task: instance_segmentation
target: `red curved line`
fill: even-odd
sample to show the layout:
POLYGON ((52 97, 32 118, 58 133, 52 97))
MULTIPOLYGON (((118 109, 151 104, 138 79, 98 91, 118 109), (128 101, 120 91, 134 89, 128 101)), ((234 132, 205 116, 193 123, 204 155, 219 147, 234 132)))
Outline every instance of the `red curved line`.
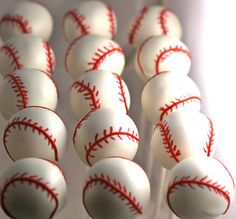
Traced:
POLYGON ((166 25, 166 21, 167 23, 165 16, 167 12, 168 14, 169 10, 166 8, 164 8, 160 13, 159 20, 162 30, 162 34, 165 35, 167 35, 169 31, 166 25))
POLYGON ((113 15, 113 11, 111 7, 112 6, 107 5, 106 8, 107 6, 107 14, 110 25, 110 29, 109 30, 112 36, 113 39, 115 36, 115 20, 113 15))

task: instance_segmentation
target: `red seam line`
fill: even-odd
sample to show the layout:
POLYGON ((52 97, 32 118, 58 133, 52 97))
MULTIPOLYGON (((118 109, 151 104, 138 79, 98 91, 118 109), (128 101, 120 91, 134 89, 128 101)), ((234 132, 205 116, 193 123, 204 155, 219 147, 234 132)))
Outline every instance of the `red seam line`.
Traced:
MULTIPOLYGON (((167 199, 169 207, 173 210, 170 203, 169 197, 173 191, 171 193, 171 190, 173 190, 175 186, 183 186, 183 184, 191 185, 192 184, 196 184, 200 187, 198 188, 202 188, 202 186, 205 186, 209 188, 209 187, 213 189, 219 191, 217 192, 223 195, 223 196, 226 200, 228 204, 226 209, 223 214, 225 214, 229 208, 230 204, 230 198, 228 193, 218 187, 213 184, 207 183, 207 182, 192 180, 179 180, 181 181, 174 182, 169 188, 167 194, 167 199)), ((189 187, 193 189, 192 185, 191 187, 190 185, 189 187)))
POLYGON ((164 9, 161 11, 159 16, 158 19, 162 29, 162 34, 164 35, 168 34, 169 31, 166 25, 167 21, 165 17, 166 13, 170 11, 169 10, 165 8, 166 9, 164 9))
POLYGON ((20 77, 14 77, 14 76, 10 74, 5 77, 5 78, 9 78, 8 84, 9 83, 12 81, 14 82, 18 89, 16 90, 14 89, 13 91, 15 92, 17 100, 17 108, 20 109, 25 108, 27 105, 27 91, 24 90, 24 86, 20 85, 20 83, 24 83, 20 80, 20 77), (19 97, 18 92, 19 92, 22 99, 22 102, 18 100, 19 97), (20 102, 23 105, 19 105, 20 102))
POLYGON ((160 63, 161 62, 165 60, 165 59, 162 58, 164 54, 165 54, 172 51, 173 52, 177 52, 181 53, 181 52, 187 55, 191 61, 191 55, 188 50, 186 50, 181 47, 175 46, 177 47, 172 48, 171 46, 169 49, 162 48, 165 50, 163 51, 158 55, 157 53, 157 60, 155 61, 156 63, 156 74, 160 73, 159 67, 160 63))
POLYGON ((13 45, 6 45, 8 44, 4 45, 1 48, 1 50, 5 50, 6 54, 13 59, 11 65, 15 64, 14 70, 20 69, 24 67, 23 64, 20 63, 19 60, 20 57, 18 56, 17 55, 18 52, 14 50, 13 45))
POLYGON ((100 49, 99 48, 95 54, 96 58, 95 56, 92 60, 94 61, 88 62, 88 65, 92 65, 92 67, 84 72, 89 72, 89 71, 98 69, 101 64, 103 63, 107 56, 116 52, 117 51, 119 53, 123 54, 123 52, 121 48, 117 47, 118 48, 113 48, 107 51, 103 51, 100 49), (99 52, 101 53, 103 54, 99 54, 99 52))
MULTIPOLYGON (((86 182, 86 184, 83 190, 83 203, 85 203, 85 193, 88 188, 91 188, 91 185, 89 185, 94 183, 96 186, 96 182, 99 181, 100 181, 100 184, 98 185, 106 184, 106 186, 102 188, 106 189, 107 187, 108 186, 117 192, 112 194, 121 194, 117 197, 119 197, 121 201, 127 200, 128 202, 129 203, 125 206, 132 205, 132 209, 136 210, 137 213, 141 215, 142 213, 142 208, 139 203, 136 203, 136 199, 131 197, 127 194, 131 194, 131 193, 125 190, 126 191, 121 190, 123 189, 121 188, 114 183, 108 179, 102 178, 98 178, 98 176, 94 176, 97 178, 93 179, 92 179, 86 182)), ((119 184, 120 186, 120 183, 116 183, 119 184)))
POLYGON ((165 115, 168 115, 168 111, 171 111, 172 113, 173 109, 174 108, 178 108, 178 105, 182 103, 183 104, 191 100, 199 100, 201 103, 201 98, 200 98, 196 96, 191 96, 187 98, 185 98, 176 102, 172 101, 170 102, 173 104, 169 105, 165 105, 166 107, 167 108, 161 107, 160 107, 159 111, 163 111, 162 112, 160 116, 160 121, 162 121, 165 115))
POLYGON ((7 15, 3 16, 0 22, 0 26, 3 22, 12 22, 19 25, 17 26, 20 27, 20 28, 23 33, 30 33, 32 32, 32 28, 27 24, 29 24, 27 20, 25 19, 23 19, 23 17, 19 15, 14 16, 10 15, 7 15))
POLYGON ((111 33, 113 40, 115 36, 115 20, 113 15, 113 11, 111 7, 112 6, 107 5, 106 8, 107 6, 107 12, 108 20, 110 24, 109 31, 111 33))
MULTIPOLYGON (((58 206, 59 203, 57 198, 57 194, 53 192, 53 190, 47 186, 47 184, 42 182, 38 180, 28 176, 28 177, 23 175, 24 176, 20 176, 16 178, 14 178, 14 177, 5 184, 1 192, 1 203, 2 207, 6 213, 6 214, 12 218, 14 218, 8 210, 4 203, 4 194, 7 190, 7 188, 12 182, 14 186, 14 183, 19 180, 22 185, 23 181, 27 181, 29 183, 29 187, 33 182, 36 186, 37 189, 39 185, 42 189, 44 191, 46 190, 48 194, 50 194, 53 199, 54 199, 55 203, 55 207, 52 212, 50 216, 50 219, 54 216, 57 210, 58 206)), ((48 195, 47 196, 48 198, 48 195)))
POLYGON ((52 74, 53 74, 54 58, 52 54, 52 52, 48 42, 43 42, 43 47, 44 45, 45 52, 47 59, 47 69, 48 67, 47 72, 48 72, 52 74))
POLYGON ((4 132, 4 136, 3 139, 4 145, 7 151, 7 153, 9 153, 6 146, 7 142, 7 137, 10 136, 6 133, 10 132, 11 125, 14 129, 16 124, 19 127, 21 125, 25 126, 25 130, 27 126, 28 126, 32 128, 32 130, 35 130, 35 128, 38 132, 43 134, 48 140, 48 145, 50 145, 51 143, 52 148, 54 151, 55 156, 55 160, 57 161, 59 160, 58 155, 57 146, 54 141, 49 134, 46 133, 42 128, 37 126, 36 124, 32 124, 28 122, 22 121, 12 121, 12 123, 8 124, 4 132))
POLYGON ((106 143, 106 139, 107 139, 115 135, 119 135, 117 136, 123 135, 131 137, 131 138, 136 140, 138 143, 139 139, 140 138, 138 138, 132 134, 125 132, 113 132, 104 136, 98 140, 96 140, 93 144, 89 144, 89 149, 87 150, 85 145, 86 155, 86 159, 89 165, 91 166, 91 164, 89 158, 90 156, 91 158, 91 153, 94 149, 100 142, 105 141, 106 143))
POLYGON ((206 144, 206 149, 204 149, 204 152, 207 153, 208 158, 209 157, 212 151, 211 149, 214 142, 214 134, 215 136, 214 131, 214 129, 213 124, 210 118, 208 118, 210 126, 210 131, 208 135, 209 142, 207 143, 206 144))
POLYGON ((134 40, 134 38, 137 32, 141 25, 141 21, 143 20, 145 15, 148 11, 148 7, 144 7, 141 12, 140 16, 138 16, 129 34, 129 43, 132 44, 134 40))
POLYGON ((117 83, 119 84, 118 88, 120 89, 121 93, 117 93, 122 97, 123 101, 122 101, 125 105, 126 113, 128 113, 128 108, 125 95, 125 92, 123 88, 124 87, 120 76, 114 73, 113 74, 117 79, 118 80, 117 83))

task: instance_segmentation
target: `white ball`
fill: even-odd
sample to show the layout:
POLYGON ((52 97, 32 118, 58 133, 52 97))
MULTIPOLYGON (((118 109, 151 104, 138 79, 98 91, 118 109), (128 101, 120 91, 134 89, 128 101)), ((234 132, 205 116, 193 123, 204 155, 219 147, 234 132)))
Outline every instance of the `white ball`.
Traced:
POLYGON ((125 59, 123 51, 121 47, 115 42, 105 37, 96 35, 87 35, 74 41, 69 47, 66 53, 65 60, 65 66, 67 71, 73 79, 77 79, 80 75, 86 72, 93 70, 105 70, 113 72, 121 76, 125 63, 125 59))
POLYGON ((79 119, 87 114, 89 111, 105 107, 111 108, 119 112, 128 113, 129 108, 130 104, 130 95, 127 86, 120 76, 114 73, 102 70, 93 70, 79 77, 77 81, 73 83, 70 93, 70 105, 73 112, 75 116, 79 119))
POLYGON ((35 158, 27 158, 15 162, 5 170, 0 179, 1 202, 1 206, 4 212, 11 218, 37 219, 48 218, 53 218, 57 213, 63 209, 66 203, 67 195, 67 187, 65 178, 62 169, 54 163, 46 160, 35 158))
POLYGON ((138 49, 135 55, 135 67, 136 71, 140 77, 144 80, 146 80, 159 73, 169 71, 175 73, 183 74, 187 75, 190 69, 191 63, 191 56, 189 51, 185 44, 179 40, 169 36, 153 36, 146 39, 141 45, 138 49))
POLYGON ((114 156, 119 156, 124 157, 129 159, 133 159, 138 149, 139 137, 138 131, 136 126, 132 119, 128 115, 118 112, 113 109, 107 108, 101 108, 87 114, 77 125, 74 133, 73 140, 75 148, 81 160, 87 165, 92 166, 96 162, 104 158, 114 156))
POLYGON ((129 43, 135 46, 136 48, 141 45, 142 42, 148 38, 148 37, 153 36, 165 35, 172 36, 175 38, 180 39, 182 34, 182 29, 179 21, 175 14, 166 8, 165 8, 161 6, 152 6, 148 7, 144 7, 130 23, 129 34, 128 32, 129 43))
POLYGON ((97 1, 87 1, 78 3, 75 7, 66 12, 64 19, 64 31, 65 37, 68 43, 70 43, 78 37, 89 34, 95 34, 103 36, 110 38, 114 38, 116 33, 117 27, 117 21, 116 16, 114 12, 111 7, 103 2, 97 1))
POLYGON ((23 69, 15 71, 15 72, 4 77, 3 81, 0 88, 0 110, 2 114, 6 119, 10 119, 13 114, 22 109, 29 106, 41 106, 46 107, 53 110, 56 108, 58 99, 58 91, 54 80, 45 73, 39 70, 33 69, 23 69))
POLYGON ((50 38, 52 32, 53 26, 53 20, 51 15, 49 11, 43 6, 37 3, 33 2, 25 1, 20 2, 16 2, 6 13, 4 13, 0 21, 0 35, 4 42, 12 37, 12 36, 20 34, 30 34, 38 36, 46 41, 50 38))
POLYGON ((31 35, 23 34, 14 36, 5 42, 0 49, 0 72, 4 76, 14 71, 19 69, 26 68, 38 69, 43 71, 52 76, 55 65, 55 57, 53 51, 48 43, 44 41, 39 37, 31 35))
POLYGON ((174 112, 167 116, 160 122, 156 125, 153 134, 151 141, 151 147, 158 160, 162 166, 169 169, 186 158, 190 156, 196 155, 201 156, 207 156, 212 157, 214 154, 216 149, 215 136, 215 132, 213 124, 210 118, 207 117, 201 113, 192 111, 184 112, 178 111, 180 112, 174 112))
POLYGON ((143 215, 144 208, 148 205, 150 197, 150 186, 148 178, 142 168, 135 163, 129 160, 117 157, 103 159, 89 169, 84 185, 83 194, 83 203, 88 213, 92 218, 101 219, 109 218, 116 219, 131 219, 141 215, 143 215))
POLYGON ((186 219, 213 219, 221 215, 226 213, 232 203, 235 191, 235 186, 231 175, 224 165, 215 159, 206 157, 197 157, 193 156, 184 160, 175 166, 170 172, 167 181, 168 188, 167 191, 167 201, 170 208, 179 218, 186 219))
POLYGON ((66 148, 67 138, 67 131, 65 126, 63 122, 59 116, 53 111, 46 108, 40 107, 28 107, 21 110, 12 116, 4 130, 3 141, 6 150, 8 154, 12 160, 16 160, 28 157, 35 157, 42 158, 54 161, 59 161, 62 157, 66 148))
POLYGON ((174 74, 171 72, 166 72, 168 73, 163 73, 155 76, 150 79, 146 84, 142 92, 141 98, 141 102, 143 110, 147 118, 154 124, 155 124, 162 120, 165 116, 174 111, 183 110, 188 110, 199 111, 201 107, 201 98, 199 89, 196 85, 192 79, 185 75, 174 74))

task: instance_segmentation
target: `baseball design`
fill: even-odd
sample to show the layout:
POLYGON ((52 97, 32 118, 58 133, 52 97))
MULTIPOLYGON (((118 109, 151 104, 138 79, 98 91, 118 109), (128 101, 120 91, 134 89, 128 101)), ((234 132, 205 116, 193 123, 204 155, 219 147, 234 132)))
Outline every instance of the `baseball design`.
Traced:
POLYGON ((102 70, 94 70, 80 76, 77 81, 74 82, 71 88, 70 95, 70 105, 73 112, 75 116, 79 119, 84 116, 90 111, 100 108, 106 107, 114 109, 115 111, 119 111, 124 113, 128 113, 129 108, 130 104, 130 95, 127 86, 120 76, 114 73, 102 70))
POLYGON ((67 131, 65 126, 63 122, 59 116, 53 111, 49 109, 42 107, 28 107, 21 110, 14 114, 10 120, 5 128, 3 138, 3 143, 8 154, 12 160, 17 160, 28 157, 35 157, 42 158, 54 161, 59 161, 62 157, 66 148, 67 138, 67 131))
POLYGON ((151 6, 149 7, 144 7, 133 20, 133 21, 130 22, 129 33, 128 32, 129 43, 135 46, 136 48, 139 47, 144 40, 151 36, 158 36, 163 35, 172 36, 175 38, 180 39, 182 34, 182 30, 181 25, 176 15, 168 9, 164 7, 160 6, 151 6))
POLYGON ((15 162, 5 170, 1 176, 0 181, 1 202, 1 206, 6 215, 11 218, 38 219, 48 218, 52 219, 57 213, 63 209, 66 203, 67 195, 67 187, 65 178, 62 169, 54 163, 46 160, 35 158, 25 158, 27 159, 22 159, 15 162))
POLYGON ((5 42, 0 49, 0 71, 4 77, 5 76, 19 69, 26 68, 38 69, 43 71, 52 76, 55 65, 55 60, 54 53, 48 42, 43 41, 40 37, 35 36, 31 35, 21 34, 23 35, 18 35, 14 36, 5 42))
POLYGON ((187 47, 179 40, 169 36, 164 35, 162 36, 153 36, 146 39, 137 50, 135 57, 135 69, 138 74, 142 79, 146 80, 157 74, 168 71, 175 73, 183 74, 187 75, 189 72, 191 64, 191 55, 187 47))
POLYGON ((45 41, 49 40, 52 32, 53 26, 53 20, 51 15, 49 11, 45 7, 40 4, 33 2, 25 1, 20 2, 16 2, 7 12, 2 15, 0 22, 0 35, 3 41, 5 41, 9 39, 13 36, 20 34, 30 34, 38 36, 45 41))
POLYGON ((132 219, 143 214, 143 211, 149 202, 150 198, 150 186, 149 181, 145 173, 139 165, 129 160, 118 157, 113 157, 104 159, 98 162, 92 167, 88 171, 83 190, 83 203, 88 213, 92 218, 101 219, 107 218, 118 219, 132 219))
POLYGON ((107 157, 115 156, 119 156, 124 157, 129 159, 133 159, 138 149, 139 137, 138 131, 136 126, 132 119, 127 115, 114 110, 110 108, 101 108, 94 111, 88 113, 84 118, 80 120, 75 129, 73 139, 74 145, 77 152, 81 160, 87 165, 92 166, 96 162, 107 157))
POLYGON ((212 157, 214 154, 216 149, 215 136, 215 132, 213 123, 211 119, 199 112, 190 111, 186 112, 176 111, 167 116, 160 122, 156 125, 153 134, 151 141, 151 147, 158 160, 163 167, 170 169, 175 165, 180 162, 184 159, 190 156, 205 156, 212 157))
POLYGON ((199 89, 193 80, 189 77, 185 75, 175 74, 171 72, 167 72, 152 77, 145 85, 142 92, 141 98, 141 102, 143 110, 147 118, 154 124, 155 124, 162 120, 167 115, 174 111, 184 110, 188 110, 199 111, 201 107, 201 98, 199 89))
POLYGON ((226 213, 230 206, 233 200, 235 191, 235 185, 230 173, 224 165, 215 159, 207 157, 201 157, 193 156, 184 160, 178 164, 170 171, 167 183, 168 187, 166 196, 169 207, 179 218, 188 219, 186 218, 197 219, 212 219, 226 213))
POLYGON ((66 53, 65 60, 65 66, 67 71, 71 76, 75 80, 82 74, 92 70, 105 70, 113 72, 121 75, 124 68, 125 63, 125 59, 123 51, 121 47, 115 42, 105 37, 96 35, 87 35, 82 37, 75 40, 69 47, 66 53))
POLYGON ((98 1, 85 1, 79 3, 73 8, 66 12, 63 25, 64 27, 64 31, 65 37, 68 43, 70 43, 78 37, 89 34, 95 34, 103 36, 109 38, 114 38, 116 33, 117 27, 117 21, 116 16, 113 10, 110 5, 105 4, 104 2, 98 1))
POLYGON ((41 106, 49 108, 53 110, 56 108, 58 99, 58 91, 54 80, 45 73, 39 70, 33 69, 20 69, 11 74, 6 75, 4 78, 0 88, 0 110, 2 114, 6 119, 10 119, 13 114, 22 109, 29 106, 41 106))

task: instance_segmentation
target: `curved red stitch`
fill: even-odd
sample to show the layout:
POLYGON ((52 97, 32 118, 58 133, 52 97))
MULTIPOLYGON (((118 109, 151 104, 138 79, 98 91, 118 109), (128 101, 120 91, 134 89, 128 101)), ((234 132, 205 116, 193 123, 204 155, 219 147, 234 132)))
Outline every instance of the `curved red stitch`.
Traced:
POLYGON ((65 18, 70 17, 73 19, 71 20, 75 22, 77 27, 79 27, 81 31, 81 35, 86 35, 90 33, 90 27, 86 24, 84 23, 85 19, 84 15, 80 14, 79 13, 76 9, 72 10, 71 10, 66 13, 64 17, 64 21, 65 23, 65 18))
POLYGON ((55 62, 54 56, 53 55, 52 50, 48 42, 43 42, 43 46, 45 50, 45 52, 47 59, 47 70, 45 70, 51 74, 53 74, 53 70, 55 62))
POLYGON ((53 136, 48 133, 48 128, 45 129, 36 122, 33 122, 32 119, 27 119, 25 116, 23 119, 19 117, 16 117, 8 124, 4 132, 3 141, 5 147, 7 152, 11 158, 13 160, 14 160, 10 155, 7 148, 7 142, 8 144, 7 137, 8 139, 10 132, 11 134, 11 128, 12 128, 16 129, 17 127, 20 131, 21 130, 21 126, 25 132, 29 126, 30 129, 31 127, 33 134, 36 130, 40 136, 41 134, 45 137, 43 138, 48 141, 48 145, 51 145, 51 147, 54 151, 55 156, 55 160, 57 161, 59 160, 56 142, 56 138, 53 139, 53 136))
POLYGON ((28 92, 25 87, 23 82, 22 81, 20 77, 15 74, 9 74, 3 78, 7 80, 7 81, 11 86, 16 96, 16 105, 19 110, 20 110, 26 107, 27 106, 28 98, 28 92))
POLYGON ((3 16, 0 22, 0 25, 5 22, 9 22, 10 23, 14 26, 20 27, 18 28, 20 29, 22 33, 30 33, 32 32, 32 28, 29 25, 29 23, 27 19, 26 19, 21 15, 15 15, 7 14, 3 16))
POLYGON ((62 175, 65 181, 66 181, 66 178, 64 172, 60 166, 55 162, 54 161, 43 158, 40 158, 50 163, 59 170, 59 171, 62 175))
POLYGON ((132 44, 134 40, 134 38, 141 25, 142 20, 143 20, 145 15, 148 11, 149 10, 148 7, 144 7, 141 11, 140 16, 137 17, 136 21, 135 21, 133 26, 129 34, 129 43, 132 44))
POLYGON ((85 144, 84 148, 86 152, 86 158, 87 162, 91 167, 92 165, 89 159, 92 158, 96 157, 90 153, 94 152, 92 151, 97 151, 98 149, 96 148, 101 148, 105 147, 100 143, 105 142, 106 145, 107 143, 108 145, 109 141, 108 139, 115 140, 115 136, 119 138, 121 140, 123 140, 121 136, 123 135, 127 137, 128 137, 128 139, 133 141, 134 142, 139 142, 138 134, 133 131, 130 134, 130 130, 129 128, 126 132, 122 131, 122 127, 120 127, 118 131, 113 131, 113 127, 111 127, 109 128, 109 132, 108 134, 106 129, 103 130, 103 135, 100 139, 98 133, 95 134, 95 137, 94 142, 89 142, 88 147, 88 149, 86 145, 85 144))
POLYGON ((121 185, 117 180, 113 179, 113 180, 108 176, 105 177, 102 173, 100 176, 99 176, 95 174, 94 176, 90 176, 88 181, 86 181, 83 191, 83 202, 85 205, 85 194, 88 189, 92 189, 90 188, 94 185, 99 185, 104 189, 108 189, 112 194, 117 195, 120 200, 122 201, 126 201, 125 206, 127 206, 129 208, 130 212, 142 215, 142 206, 140 206, 140 203, 138 203, 135 197, 133 197, 132 193, 128 191, 126 187, 121 185))
POLYGON ((118 94, 122 97, 118 99, 123 103, 124 103, 126 111, 127 114, 128 112, 128 108, 127 103, 126 99, 127 101, 125 94, 124 87, 121 77, 115 73, 111 73, 116 77, 117 81, 116 82, 118 83, 118 87, 120 90, 120 92, 118 94))
POLYGON ((13 71, 14 70, 20 69, 24 67, 24 65, 20 63, 20 55, 19 57, 18 52, 14 47, 14 45, 8 42, 2 46, 0 50, 0 51, 4 51, 8 57, 12 58, 11 66, 15 66, 14 67, 13 71))
POLYGON ((48 184, 50 183, 43 182, 43 178, 40 178, 34 175, 28 175, 27 171, 21 174, 18 172, 9 179, 6 179, 6 180, 1 191, 1 203, 2 207, 5 212, 10 218, 14 218, 13 214, 12 216, 11 214, 5 205, 4 200, 5 202, 6 196, 5 198, 5 193, 7 193, 7 188, 11 185, 15 187, 16 185, 14 184, 18 181, 21 185, 22 184, 25 182, 27 182, 29 186, 35 185, 36 190, 37 189, 41 188, 43 192, 44 191, 47 192, 47 196, 51 202, 53 199, 55 202, 55 207, 52 212, 50 216, 50 219, 54 216, 57 210, 59 203, 58 196, 59 195, 55 192, 56 188, 50 188, 48 184))
POLYGON ((213 124, 210 118, 208 118, 209 122, 210 128, 208 135, 208 140, 210 141, 206 142, 206 147, 202 149, 204 150, 204 151, 207 155, 209 157, 212 151, 212 146, 214 142, 214 134, 215 136, 213 124))
POLYGON ((175 98, 175 100, 170 101, 171 104, 170 105, 166 104, 163 105, 165 106, 160 107, 159 110, 161 112, 160 117, 160 121, 162 121, 164 117, 165 116, 167 115, 175 109, 177 109, 180 104, 184 105, 190 102, 197 101, 199 101, 201 104, 201 98, 197 96, 187 96, 189 97, 181 96, 183 97, 175 98))
POLYGON ((107 6, 107 12, 108 20, 110 24, 109 31, 111 34, 112 38, 116 37, 115 36, 115 28, 116 30, 115 25, 116 25, 114 16, 113 11, 111 7, 112 6, 107 5, 106 8, 107 6))
POLYGON ((111 42, 107 45, 109 46, 103 46, 103 48, 99 48, 95 53, 93 59, 92 57, 92 61, 87 63, 87 64, 92 67, 84 72, 89 72, 89 71, 98 69, 102 63, 106 60, 107 57, 115 53, 124 54, 121 48, 120 47, 116 47, 111 42))
POLYGON ((176 144, 175 145, 171 135, 170 130, 166 121, 161 121, 161 122, 157 124, 154 130, 157 129, 159 130, 162 138, 162 143, 164 147, 165 148, 167 153, 170 153, 170 157, 168 158, 172 158, 178 163, 180 160, 177 158, 182 155, 181 154, 181 153, 176 144))
POLYGON ((208 175, 205 176, 199 179, 198 178, 197 176, 193 178, 190 178, 190 176, 184 176, 180 179, 178 181, 176 176, 172 183, 169 187, 167 193, 167 200, 169 207, 173 210, 170 203, 170 196, 178 187, 184 187, 188 186, 190 188, 194 190, 197 189, 192 185, 195 185, 199 187, 200 189, 204 189, 204 187, 207 187, 208 190, 212 192, 212 191, 216 193, 218 195, 223 196, 223 198, 225 198, 228 204, 224 214, 226 213, 230 205, 230 199, 229 192, 227 191, 225 191, 225 186, 218 184, 218 182, 212 182, 212 180, 210 179, 208 179, 208 175))
POLYGON ((186 54, 189 58, 191 61, 191 55, 189 51, 185 49, 183 49, 180 45, 179 47, 178 45, 174 47, 170 46, 167 50, 166 48, 162 48, 159 52, 160 53, 156 55, 156 61, 155 59, 156 67, 156 74, 160 73, 159 66, 161 62, 162 62, 173 53, 170 52, 181 53, 182 53, 186 54))
POLYGON ((169 30, 166 24, 167 24, 167 18, 166 20, 167 13, 170 11, 166 8, 165 8, 158 14, 158 18, 157 19, 162 29, 162 35, 167 35, 169 31, 169 30))

